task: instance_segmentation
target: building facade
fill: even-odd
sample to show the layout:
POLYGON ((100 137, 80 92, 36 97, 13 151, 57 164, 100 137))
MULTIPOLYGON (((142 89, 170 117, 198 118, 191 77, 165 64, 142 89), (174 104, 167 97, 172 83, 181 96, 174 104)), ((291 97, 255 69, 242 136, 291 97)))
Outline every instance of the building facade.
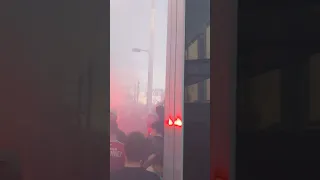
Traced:
MULTIPOLYGON (((186 52, 185 50, 186 61, 196 60, 203 59, 207 58, 210 59, 210 25, 208 25, 204 28, 202 33, 195 37, 194 40, 190 41, 190 43, 186 44, 186 52)), ((185 90, 185 101, 188 102, 209 102, 210 100, 210 79, 206 79, 205 81, 194 84, 190 86, 187 86, 185 90)))

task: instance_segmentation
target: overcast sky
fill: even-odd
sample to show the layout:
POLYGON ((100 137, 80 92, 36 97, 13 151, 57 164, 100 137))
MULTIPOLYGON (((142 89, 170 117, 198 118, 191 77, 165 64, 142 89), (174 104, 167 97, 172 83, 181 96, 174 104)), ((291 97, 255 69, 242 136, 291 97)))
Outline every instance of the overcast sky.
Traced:
MULTIPOLYGON (((110 29, 111 43, 110 41, 111 63, 111 71, 125 72, 132 75, 131 76, 125 75, 116 75, 122 80, 132 81, 137 79, 141 82, 141 86, 145 86, 147 79, 147 66, 148 56, 145 52, 137 53, 132 52, 132 48, 136 47, 143 49, 148 49, 149 45, 151 10, 151 0, 110 0, 111 7, 110 29)), ((165 84, 166 39, 167 29, 167 0, 155 0, 156 2, 155 29, 156 27, 154 46, 154 88, 164 88, 165 84)))

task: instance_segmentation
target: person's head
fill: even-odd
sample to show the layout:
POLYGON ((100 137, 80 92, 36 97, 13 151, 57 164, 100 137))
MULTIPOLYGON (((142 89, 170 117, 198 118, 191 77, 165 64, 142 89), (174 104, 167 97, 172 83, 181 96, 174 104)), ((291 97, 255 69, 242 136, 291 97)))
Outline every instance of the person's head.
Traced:
POLYGON ((110 121, 117 121, 117 114, 113 111, 111 111, 110 114, 110 121))
POLYGON ((118 131, 118 125, 116 121, 112 120, 110 120, 110 133, 111 135, 115 135, 118 131))
POLYGON ((164 129, 164 126, 162 121, 156 121, 152 123, 151 126, 151 133, 149 133, 153 136, 163 135, 164 131, 163 133, 164 129))
POLYGON ((144 160, 146 156, 147 142, 147 141, 142 133, 138 132, 131 132, 127 137, 126 142, 124 148, 125 146, 126 161, 129 162, 139 163, 143 160, 144 160))
POLYGON ((163 121, 164 119, 164 106, 162 105, 160 105, 156 107, 156 112, 159 118, 159 120, 163 121))
POLYGON ((149 113, 147 117, 148 121, 157 121, 159 119, 158 114, 154 113, 149 113))

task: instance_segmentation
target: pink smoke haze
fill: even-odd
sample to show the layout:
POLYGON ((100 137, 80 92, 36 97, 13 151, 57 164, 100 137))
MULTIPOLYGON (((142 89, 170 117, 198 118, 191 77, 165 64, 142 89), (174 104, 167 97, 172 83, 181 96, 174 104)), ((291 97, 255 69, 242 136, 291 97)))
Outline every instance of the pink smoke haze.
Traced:
POLYGON ((131 99, 127 96, 137 83, 136 73, 132 70, 126 69, 122 68, 124 69, 111 70, 110 75, 110 108, 118 111, 120 107, 126 104, 131 99))
POLYGON ((120 129, 126 133, 129 133, 135 131, 139 131, 145 133, 147 129, 146 130, 146 125, 144 120, 145 112, 144 114, 145 105, 137 104, 131 100, 129 94, 132 89, 138 82, 136 74, 134 70, 124 69, 118 69, 116 70, 111 70, 110 79, 110 104, 111 110, 116 112, 118 117, 118 124, 120 129))
POLYGON ((118 106, 120 106, 120 103, 124 101, 124 92, 120 92, 124 90, 121 89, 120 83, 116 81, 114 77, 111 76, 110 83, 110 105, 111 109, 115 109, 118 106))

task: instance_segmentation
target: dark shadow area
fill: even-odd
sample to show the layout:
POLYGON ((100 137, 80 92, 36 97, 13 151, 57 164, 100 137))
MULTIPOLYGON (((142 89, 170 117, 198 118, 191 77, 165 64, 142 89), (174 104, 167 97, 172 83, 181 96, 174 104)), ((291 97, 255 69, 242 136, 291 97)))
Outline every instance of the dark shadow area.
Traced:
POLYGON ((13 166, 13 165, 6 161, 0 161, 0 179, 3 180, 22 180, 21 172, 20 171, 16 171, 16 170, 13 166))
MULTIPOLYGON (((109 3, 105 1, 64 1, 15 0, 11 1, 0 2, 0 70, 1 74, 0 79, 1 86, 0 95, 0 151, 14 152, 20 161, 21 169, 21 179, 26 180, 69 180, 73 179, 82 180, 94 179, 99 180, 108 179, 109 173, 108 123, 109 95, 109 55, 108 51, 109 35, 109 3)), ((5 173, 11 169, 10 164, 2 164, 5 173)))
POLYGON ((16 153, 8 151, 1 151, 0 149, 0 179, 3 180, 23 180, 21 168, 21 163, 16 153))
POLYGON ((237 133, 236 180, 291 179, 320 179, 320 174, 316 165, 320 160, 320 147, 317 142, 320 138, 319 120, 320 102, 319 95, 320 80, 315 80, 320 78, 320 57, 316 54, 320 52, 320 28, 317 21, 320 17, 320 4, 315 1, 263 1, 239 0, 238 29, 238 76, 237 99, 237 133))
POLYGON ((210 179, 210 133, 210 103, 185 103, 184 106, 184 141, 184 149, 183 153, 184 158, 183 163, 183 176, 187 179, 210 179))

